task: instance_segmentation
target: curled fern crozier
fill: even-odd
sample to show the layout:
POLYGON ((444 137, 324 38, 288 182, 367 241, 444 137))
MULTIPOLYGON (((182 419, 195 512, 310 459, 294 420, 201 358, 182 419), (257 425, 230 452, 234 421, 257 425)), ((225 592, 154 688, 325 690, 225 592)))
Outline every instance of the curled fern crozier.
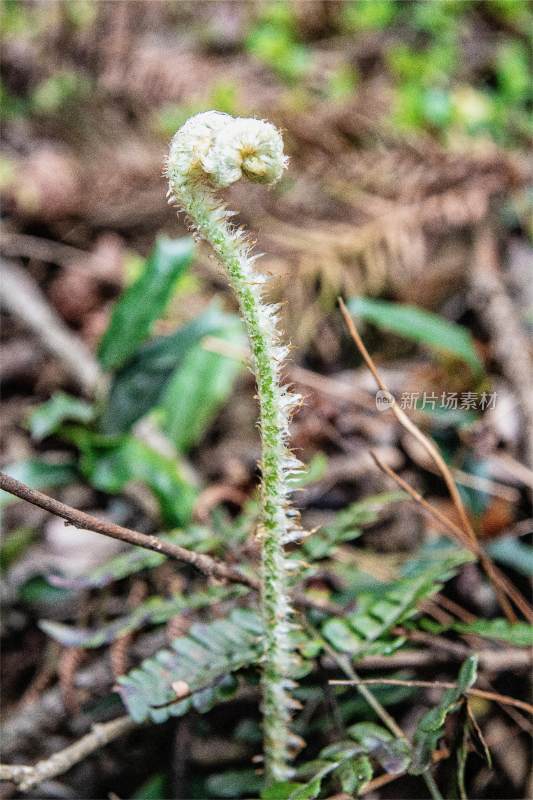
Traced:
POLYGON ((300 741, 289 730, 292 702, 290 691, 294 684, 290 676, 297 660, 291 646, 292 612, 288 597, 289 572, 294 563, 286 558, 284 546, 301 535, 298 515, 289 505, 290 479, 301 466, 288 449, 289 419, 300 398, 281 385, 281 370, 288 349, 280 343, 278 324, 278 307, 267 303, 262 296, 267 277, 256 268, 254 255, 243 231, 229 222, 230 213, 216 195, 216 190, 226 188, 244 176, 254 182, 272 184, 278 181, 287 165, 281 134, 272 124, 261 120, 237 118, 213 111, 192 116, 178 131, 172 140, 167 166, 170 197, 189 218, 196 235, 209 243, 223 268, 237 297, 249 340, 260 405, 262 500, 260 535, 262 555, 262 588, 261 603, 265 642, 262 677, 265 768, 267 781, 287 779, 291 773, 289 765, 291 753, 300 741))

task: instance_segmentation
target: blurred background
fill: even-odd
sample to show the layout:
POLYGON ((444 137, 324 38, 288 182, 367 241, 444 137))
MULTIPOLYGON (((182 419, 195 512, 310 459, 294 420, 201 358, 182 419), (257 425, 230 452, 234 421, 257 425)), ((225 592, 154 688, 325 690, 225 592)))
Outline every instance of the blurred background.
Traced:
MULTIPOLYGON (((520 586, 532 564, 530 498, 533 461, 531 334, 533 324, 531 148, 531 5, 521 0, 410 0, 197 2, 100 0, 2 0, 2 128, 0 182, 3 209, 2 458, 6 469, 30 485, 57 493, 64 501, 142 530, 169 529, 215 518, 221 531, 254 492, 258 451, 252 378, 242 364, 246 344, 226 282, 204 245, 192 245, 182 218, 168 204, 162 171, 170 137, 190 115, 209 109, 270 120, 282 129, 291 165, 273 190, 242 183, 228 190, 228 204, 256 241, 292 346, 287 378, 305 398, 293 425, 293 444, 312 474, 299 499, 307 528, 322 524, 347 504, 392 487, 367 456, 371 446, 451 515, 453 511, 425 456, 375 404, 375 387, 346 331, 336 300, 343 296, 392 392, 439 443, 458 480, 477 532, 520 586)), ((4 702, 17 713, 55 680, 57 664, 68 709, 81 707, 75 676, 87 653, 64 642, 48 640, 35 622, 43 617, 80 622, 84 603, 72 601, 76 580, 114 555, 113 545, 89 536, 86 548, 69 549, 63 526, 36 509, 1 497, 6 508, 2 558, 7 577, 5 595, 4 702), (71 580, 70 589, 49 585, 50 569, 71 580)), ((194 750, 186 758, 166 728, 153 739, 176 756, 172 774, 160 773, 158 758, 122 777, 120 750, 100 762, 100 775, 80 769, 63 795, 53 786, 46 797, 89 797, 113 789, 128 796, 151 779, 157 787, 135 797, 179 796, 179 768, 189 772, 188 796, 211 796, 203 777, 247 758, 244 728, 220 755, 221 716, 198 731, 179 729, 194 750)), ((529 751, 508 720, 487 718, 499 743, 499 778, 479 769, 476 797, 517 797, 527 781, 529 751)), ((374 529, 364 569, 394 568, 396 552, 410 553, 426 535, 428 522, 405 503, 374 529)), ((467 566, 455 598, 480 614, 495 610, 479 573, 467 566)), ((41 755, 42 747, 19 726, 7 749, 27 762, 41 755)), ((147 587, 135 581, 113 599, 129 608, 146 596, 147 587)), ((55 731, 55 744, 68 742, 72 731, 55 731)), ((409 796, 394 786, 383 797, 409 796)), ((173 585, 161 572, 159 588, 173 585)))

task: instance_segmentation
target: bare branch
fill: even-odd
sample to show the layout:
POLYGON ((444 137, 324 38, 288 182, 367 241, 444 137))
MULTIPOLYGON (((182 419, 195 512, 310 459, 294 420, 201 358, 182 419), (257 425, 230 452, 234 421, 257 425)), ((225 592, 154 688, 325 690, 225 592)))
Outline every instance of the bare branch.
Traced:
POLYGON ((2 281, 0 285, 0 302, 9 311, 14 314, 33 330, 44 347, 58 358, 69 373, 87 394, 93 394, 102 381, 102 376, 100 367, 87 347, 64 323, 53 310, 37 285, 25 270, 17 264, 6 260, 2 260, 2 281))
MULTIPOLYGON (((170 558, 190 565, 208 577, 248 586, 255 591, 260 591, 260 580, 207 555, 198 553, 183 547, 161 539, 154 535, 149 535, 103 520, 98 519, 82 511, 77 510, 51 497, 29 487, 0 471, 0 488, 21 499, 31 503, 62 518, 73 527, 92 531, 129 544, 160 553, 170 558)), ((316 601, 306 596, 304 592, 298 590, 293 593, 294 601, 298 606, 311 608, 325 613, 336 614, 343 613, 343 607, 330 601, 316 601)))
POLYGON ((0 765, 0 780, 14 782, 21 791, 28 791, 40 783, 62 774, 91 754, 120 736, 134 729, 139 725, 126 715, 106 723, 93 725, 92 730, 72 745, 54 754, 48 759, 38 762, 35 766, 19 765, 0 765))
POLYGON ((0 488, 19 498, 27 501, 66 520, 67 523, 77 528, 89 530, 124 542, 163 554, 172 559, 189 564, 207 576, 227 581, 246 585, 258 591, 260 585, 258 579, 246 575, 239 570, 235 569, 204 554, 197 553, 180 546, 161 539, 154 535, 149 535, 103 520, 98 519, 82 511, 74 509, 51 497, 29 487, 4 473, 0 473, 0 488))

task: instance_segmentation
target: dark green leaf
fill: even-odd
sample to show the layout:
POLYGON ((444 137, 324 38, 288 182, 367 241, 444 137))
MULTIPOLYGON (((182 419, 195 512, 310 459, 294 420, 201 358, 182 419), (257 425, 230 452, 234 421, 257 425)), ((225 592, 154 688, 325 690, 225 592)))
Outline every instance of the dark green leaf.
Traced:
POLYGON ((163 392, 190 349, 204 337, 210 335, 214 336, 235 320, 235 316, 225 314, 212 306, 200 316, 170 335, 156 338, 141 347, 122 369, 114 375, 109 394, 107 405, 100 423, 102 431, 107 434, 120 434, 129 431, 133 424, 158 404, 163 392))
POLYGON ((281 781, 273 784, 268 787, 261 792, 261 800, 289 800, 292 792, 299 788, 300 784, 290 781, 281 781))
POLYGON ((25 603, 38 606, 49 606, 57 610, 58 604, 70 598, 71 594, 68 590, 52 586, 42 575, 35 575, 22 585, 18 591, 18 597, 25 603))
POLYGON ((92 485, 99 490, 111 494, 118 494, 130 481, 141 481, 147 485, 158 500, 163 520, 169 527, 187 525, 190 521, 193 507, 197 492, 182 474, 176 460, 162 455, 131 435, 117 438, 102 436, 83 429, 70 429, 64 433, 81 449, 80 467, 83 473, 92 485))
POLYGON ((193 254, 193 239, 185 238, 172 240, 165 237, 160 237, 148 259, 144 270, 141 275, 122 295, 115 305, 109 326, 100 344, 98 355, 103 367, 108 370, 115 369, 122 366, 135 352, 148 335, 152 325, 162 314, 170 298, 177 280, 190 265, 193 254))
MULTIPOLYGON (((236 378, 243 366, 241 360, 206 349, 202 340, 192 346, 175 372, 164 391, 160 401, 160 407, 164 413, 162 424, 169 437, 181 452, 185 452, 199 442, 218 411, 230 395, 236 378)), ((217 340, 228 343, 239 351, 243 345, 243 335, 242 326, 238 318, 227 315, 225 328, 220 328, 216 335, 217 340)))
POLYGON ((90 403, 61 392, 56 392, 49 400, 38 407, 29 417, 29 426, 32 437, 39 441, 56 432, 65 420, 83 423, 90 423, 94 417, 94 407, 90 403))
POLYGON ((473 339, 467 328, 447 320, 435 314, 414 306, 363 297, 356 297, 349 300, 348 307, 353 316, 361 318, 376 325, 381 328, 436 350, 446 352, 468 364, 474 374, 478 375, 483 372, 483 365, 477 353, 473 339))
POLYGON ((433 559, 419 569, 413 577, 404 578, 366 592, 362 590, 358 598, 358 610, 341 617, 332 617, 325 622, 322 628, 323 636, 338 650, 359 655, 369 651, 369 646, 386 636, 393 627, 412 616, 416 611, 417 602, 436 593, 442 586, 441 581, 454 575, 459 565, 472 559, 471 554, 465 551, 453 551, 437 560, 433 559))
POLYGON ((0 548, 0 568, 4 570, 21 556, 38 535, 37 530, 30 528, 19 528, 12 532, 3 536, 0 548))
POLYGON ((234 798, 244 796, 248 797, 257 795, 261 788, 263 781, 261 777, 252 768, 247 770, 229 770, 223 773, 213 775, 208 778, 206 782, 206 788, 210 796, 218 799, 223 798, 234 798))
POLYGON ((318 797, 321 789, 323 779, 334 771, 340 763, 333 761, 331 762, 326 762, 317 772, 312 779, 305 784, 301 785, 290 794, 289 800, 313 800, 318 797))
POLYGON ((343 792, 357 796, 360 790, 372 779, 373 771, 371 763, 367 755, 358 755, 354 760, 349 759, 341 763, 335 772, 335 777, 339 780, 343 792))
MULTIPOLYGON (((6 466, 3 471, 10 476, 35 489, 64 486, 74 482, 79 476, 74 462, 55 463, 37 459, 29 459, 6 466)), ((5 507, 18 499, 7 492, 0 490, 0 508, 5 507)))
POLYGON ((465 694, 475 681, 477 674, 477 656, 471 656, 462 664, 457 681, 457 687, 445 690, 439 705, 424 714, 418 724, 414 739, 413 756, 413 763, 410 771, 414 774, 421 774, 430 767, 432 754, 444 734, 444 728, 447 716, 460 709, 464 702, 465 694))
POLYGON ((306 783, 292 784, 276 784, 262 795, 263 799, 267 797, 275 800, 278 796, 276 792, 278 785, 280 788, 279 797, 287 797, 291 800, 313 800, 319 796, 325 778, 330 776, 338 782, 344 791, 356 795, 368 782, 372 778, 373 772, 369 759, 361 747, 350 742, 339 742, 325 748, 321 751, 319 759, 302 765, 297 772, 297 777, 309 778, 306 783), (293 787, 291 791, 287 794, 287 786, 293 787))
POLYGON ((356 652, 364 645, 364 639, 353 631, 345 620, 341 618, 331 618, 325 622, 322 628, 322 632, 324 636, 333 647, 340 652, 347 652, 349 653, 356 652))
POLYGON ((407 770, 410 762, 410 746, 406 739, 395 739, 390 732, 381 726, 370 722, 356 724, 350 727, 347 732, 352 738, 362 746, 367 753, 378 761, 386 772, 393 774, 401 774, 407 770))
POLYGON ((167 779, 163 773, 156 773, 143 783, 141 787, 136 790, 132 796, 132 800, 160 800, 168 796, 167 779))

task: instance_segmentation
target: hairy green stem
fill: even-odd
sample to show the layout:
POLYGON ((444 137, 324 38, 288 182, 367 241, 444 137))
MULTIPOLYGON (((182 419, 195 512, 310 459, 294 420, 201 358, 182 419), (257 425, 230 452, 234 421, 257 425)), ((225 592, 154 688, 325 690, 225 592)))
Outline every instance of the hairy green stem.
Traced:
MULTIPOLYGON (((254 269, 254 258, 242 233, 228 222, 228 214, 213 194, 213 175, 229 149, 231 156, 236 149, 241 173, 263 182, 261 170, 270 151, 261 150, 255 131, 258 126, 264 126, 279 135, 271 125, 253 120, 236 120, 237 123, 251 123, 250 130, 242 124, 231 142, 227 142, 226 151, 218 154, 218 163, 212 154, 217 145, 211 130, 212 141, 208 146, 202 138, 202 169, 198 170, 199 146, 191 146, 189 140, 175 138, 168 165, 168 172, 171 194, 192 221, 197 235, 208 242, 226 273, 237 298, 249 339, 260 407, 262 509, 260 531, 262 558, 261 602, 265 636, 265 654, 262 673, 262 701, 266 782, 290 777, 289 758, 293 740, 289 727, 292 701, 289 690, 294 685, 290 677, 295 659, 291 648, 290 631, 292 626, 288 592, 288 563, 284 551, 284 544, 292 540, 297 525, 288 505, 289 476, 299 465, 286 448, 290 411, 299 400, 280 385, 280 369, 286 350, 278 344, 277 309, 267 304, 262 297, 262 286, 267 278, 254 269), (184 177, 183 151, 191 167, 184 177)), ((217 179, 214 186, 227 185, 225 178, 217 179)), ((218 114, 214 120, 217 128, 223 126, 218 114)), ((188 123, 194 130, 194 118, 188 123)))

